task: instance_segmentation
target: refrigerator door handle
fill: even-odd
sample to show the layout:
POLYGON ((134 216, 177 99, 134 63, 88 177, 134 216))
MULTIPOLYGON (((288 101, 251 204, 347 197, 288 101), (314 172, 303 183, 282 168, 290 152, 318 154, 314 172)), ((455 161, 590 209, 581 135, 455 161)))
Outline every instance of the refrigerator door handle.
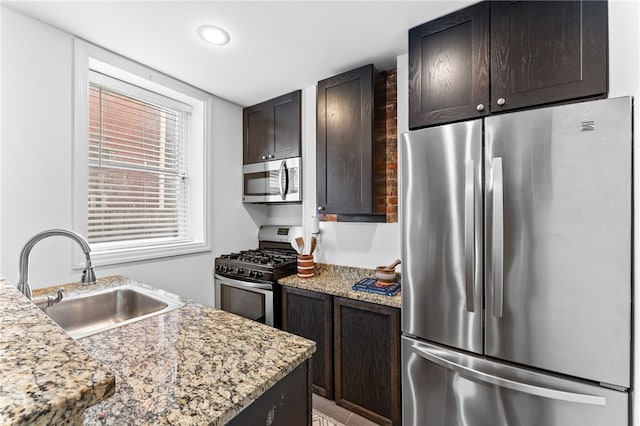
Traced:
POLYGON ((503 295, 504 289, 503 274, 504 252, 504 238, 503 181, 503 166, 501 157, 494 157, 493 162, 493 223, 492 246, 492 259, 493 281, 494 296, 493 301, 493 312, 494 316, 500 318, 503 314, 503 295))
POLYGON ((583 404, 603 406, 606 405, 606 398, 600 396, 570 392, 539 386, 494 375, 471 368, 448 359, 443 354, 434 352, 426 348, 422 348, 417 344, 413 344, 412 348, 415 354, 440 366, 456 372, 464 376, 472 378, 487 383, 510 389, 515 391, 529 394, 551 399, 578 403, 583 404))
POLYGON ((464 237, 465 273, 466 301, 466 308, 468 312, 475 312, 474 301, 474 295, 475 291, 474 282, 474 264, 475 252, 474 248, 475 240, 475 190, 474 177, 475 165, 474 161, 467 161, 465 171, 465 184, 464 237))

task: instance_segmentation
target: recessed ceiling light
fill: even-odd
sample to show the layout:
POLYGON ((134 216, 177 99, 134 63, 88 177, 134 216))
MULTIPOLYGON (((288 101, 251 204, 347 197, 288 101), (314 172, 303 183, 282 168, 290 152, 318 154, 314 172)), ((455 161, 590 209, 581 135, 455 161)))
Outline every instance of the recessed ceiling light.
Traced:
POLYGON ((205 41, 212 44, 219 45, 223 45, 227 44, 230 40, 230 36, 226 31, 219 27, 211 25, 201 25, 197 30, 198 35, 205 41))

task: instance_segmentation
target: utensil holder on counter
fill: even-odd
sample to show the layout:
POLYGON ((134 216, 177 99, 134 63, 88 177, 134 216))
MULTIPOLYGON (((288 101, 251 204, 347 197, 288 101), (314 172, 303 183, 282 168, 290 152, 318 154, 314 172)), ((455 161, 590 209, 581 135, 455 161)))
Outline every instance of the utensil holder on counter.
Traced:
POLYGON ((297 274, 299 278, 312 278, 315 274, 315 268, 313 255, 309 255, 299 254, 297 257, 297 274))

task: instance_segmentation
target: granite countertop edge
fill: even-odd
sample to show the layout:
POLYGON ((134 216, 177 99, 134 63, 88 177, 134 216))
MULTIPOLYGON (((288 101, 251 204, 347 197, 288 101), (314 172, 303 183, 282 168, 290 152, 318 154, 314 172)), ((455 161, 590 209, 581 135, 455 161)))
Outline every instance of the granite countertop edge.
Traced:
POLYGON ((173 311, 79 339, 78 343, 114 372, 119 381, 115 395, 87 410, 84 419, 85 425, 123 424, 129 422, 140 424, 200 424, 223 425, 256 400, 266 391, 313 355, 316 347, 314 342, 302 338, 212 307, 200 304, 154 287, 122 276, 100 278, 97 284, 85 286, 71 284, 35 290, 34 297, 54 293, 57 288, 64 288, 69 297, 99 289, 123 285, 137 285, 160 292, 185 304, 173 311), (150 376, 156 377, 157 384, 148 382, 150 376), (142 397, 147 401, 133 401, 137 397, 142 397), (179 373, 176 377, 176 361, 179 373))
POLYGON ((0 423, 4 425, 25 424, 76 424, 86 409, 115 393, 115 376, 97 361, 35 305, 27 299, 5 279, 0 277, 0 367, 0 423))
POLYGON ((352 290, 352 285, 364 278, 370 278, 375 276, 375 270, 371 269, 337 265, 320 263, 316 263, 315 267, 315 276, 311 278, 300 278, 295 274, 279 279, 278 283, 284 286, 293 287, 351 299, 398 308, 402 308, 402 291, 393 296, 388 296, 352 290))

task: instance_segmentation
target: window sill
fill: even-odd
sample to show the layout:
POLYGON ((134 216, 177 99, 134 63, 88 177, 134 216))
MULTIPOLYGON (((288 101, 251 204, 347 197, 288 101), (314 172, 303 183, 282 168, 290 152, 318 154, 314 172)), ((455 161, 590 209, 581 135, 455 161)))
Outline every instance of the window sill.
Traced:
MULTIPOLYGON (((212 250, 207 242, 189 242, 187 243, 177 243, 153 246, 114 249, 110 250, 97 250, 91 252, 91 260, 94 267, 122 264, 141 261, 156 260, 164 258, 208 252, 212 250)), ((84 255, 80 261, 80 258, 73 268, 78 270, 84 269, 84 255)))

